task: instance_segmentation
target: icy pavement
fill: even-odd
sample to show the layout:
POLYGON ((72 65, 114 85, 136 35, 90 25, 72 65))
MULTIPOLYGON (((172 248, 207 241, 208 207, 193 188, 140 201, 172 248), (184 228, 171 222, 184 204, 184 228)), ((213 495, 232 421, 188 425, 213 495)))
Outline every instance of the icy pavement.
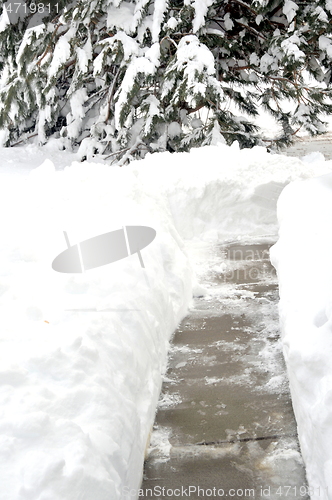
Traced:
POLYGON ((173 338, 168 370, 163 386, 150 446, 140 498, 214 498, 268 498, 273 500, 285 498, 309 498, 303 465, 297 441, 296 428, 279 337, 277 303, 278 299, 277 280, 269 259, 268 244, 243 245, 214 248, 210 255, 211 266, 203 284, 208 293, 195 299, 195 308, 181 323, 173 338))

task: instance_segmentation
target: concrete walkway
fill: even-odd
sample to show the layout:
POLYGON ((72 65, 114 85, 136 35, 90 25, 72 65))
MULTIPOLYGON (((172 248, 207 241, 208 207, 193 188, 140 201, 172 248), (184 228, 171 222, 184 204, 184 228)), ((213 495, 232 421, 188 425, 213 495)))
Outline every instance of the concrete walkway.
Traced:
POLYGON ((313 152, 321 152, 324 156, 326 160, 332 160, 332 132, 327 132, 326 134, 314 137, 308 137, 298 138, 294 144, 290 147, 281 152, 281 154, 285 154, 288 156, 301 157, 309 154, 313 152))
POLYGON ((277 303, 278 297, 276 276, 267 256, 269 245, 234 245, 212 249, 212 271, 204 280, 210 294, 196 299, 194 309, 183 321, 173 337, 167 376, 164 382, 144 475, 140 498, 162 499, 189 498, 193 500, 205 498, 307 499, 305 474, 296 436, 296 428, 279 337, 277 303))

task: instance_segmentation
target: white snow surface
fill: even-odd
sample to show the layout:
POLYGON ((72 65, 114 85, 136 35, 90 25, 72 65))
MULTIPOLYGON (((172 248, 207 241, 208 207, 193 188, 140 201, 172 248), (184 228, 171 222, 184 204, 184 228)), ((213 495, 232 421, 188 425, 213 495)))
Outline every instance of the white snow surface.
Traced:
MULTIPOLYGON (((308 161, 268 153, 262 148, 241 151, 236 144, 231 147, 221 144, 177 154, 162 153, 147 156, 145 160, 121 168, 106 166, 99 157, 92 162, 76 162, 74 154, 61 151, 61 144, 52 139, 43 149, 33 145, 1 150, 0 185, 1 231, 0 258, 1 355, 0 376, 0 500, 126 500, 128 491, 138 491, 141 480, 144 454, 154 416, 166 363, 169 340, 177 325, 187 312, 199 273, 199 249, 203 243, 271 237, 277 232, 276 200, 284 185, 294 180, 305 179, 330 172, 332 164, 319 156, 308 161), (144 225, 153 227, 157 234, 155 240, 141 252, 146 267, 141 269, 137 255, 79 274, 56 273, 51 266, 53 259, 66 248, 63 231, 67 232, 71 244, 120 228, 125 225, 144 225)), ((330 342, 325 332, 331 322, 330 304, 318 316, 310 309, 322 332, 310 345, 330 342)), ((323 194, 311 204, 303 202, 303 210, 317 210, 329 189, 319 180, 301 183, 323 194)), ((318 287, 308 295, 327 298, 328 290, 319 286, 328 277, 323 271, 323 261, 327 263, 327 246, 319 263, 321 270, 318 287)), ((313 374, 315 382, 328 366, 308 350, 306 357, 314 368, 313 374)), ((322 407, 320 421, 325 424, 315 435, 331 438, 328 420, 330 406, 322 407)), ((323 394, 323 387, 318 390, 310 380, 295 402, 312 400, 311 392, 323 394)), ((298 412, 301 431, 309 443, 313 432, 305 416, 298 412)), ((306 238, 300 253, 306 256, 312 245, 306 238)), ((329 473, 330 462, 326 461, 319 477, 329 473)), ((290 187, 285 192, 301 193, 303 189, 290 187)), ((301 355, 295 355, 295 367, 300 366, 301 355)), ((316 224, 317 233, 326 226, 316 224)), ((300 270, 305 271, 308 260, 300 270)))
POLYGON ((313 500, 327 500, 332 498, 332 320, 332 174, 328 174, 309 180, 295 182, 285 188, 278 202, 278 215, 280 223, 279 241, 271 250, 272 262, 277 269, 280 289, 280 315, 285 359, 288 369, 292 399, 299 431, 299 438, 313 500))
POLYGON ((288 22, 291 22, 295 16, 296 14, 297 9, 298 11, 299 6, 291 0, 286 0, 283 7, 283 13, 286 15, 288 22))

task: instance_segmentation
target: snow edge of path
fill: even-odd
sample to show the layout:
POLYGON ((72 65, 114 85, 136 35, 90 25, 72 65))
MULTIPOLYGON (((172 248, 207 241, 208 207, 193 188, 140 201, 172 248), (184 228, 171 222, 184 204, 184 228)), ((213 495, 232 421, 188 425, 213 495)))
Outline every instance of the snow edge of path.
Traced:
POLYGON ((278 201, 278 215, 280 226, 278 242, 271 249, 271 261, 278 273, 280 296, 279 311, 284 354, 287 366, 294 412, 297 420, 299 441, 305 464, 311 500, 330 500, 332 496, 332 369, 331 363, 332 343, 332 296, 331 292, 332 274, 332 226, 332 175, 328 174, 314 179, 294 182, 285 188, 278 201))

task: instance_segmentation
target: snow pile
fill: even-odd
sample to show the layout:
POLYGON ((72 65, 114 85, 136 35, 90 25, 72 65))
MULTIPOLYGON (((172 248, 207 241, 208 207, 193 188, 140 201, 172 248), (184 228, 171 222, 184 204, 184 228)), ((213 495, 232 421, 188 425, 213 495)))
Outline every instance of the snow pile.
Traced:
POLYGON ((296 158, 270 154, 262 147, 240 150, 236 142, 230 147, 222 144, 194 149, 189 153, 161 153, 147 156, 144 161, 132 163, 132 167, 145 185, 153 183, 153 190, 160 192, 166 192, 175 226, 182 237, 188 240, 196 238, 214 241, 223 241, 265 235, 276 235, 278 227, 276 212, 277 200, 283 188, 293 180, 304 179, 330 172, 332 168, 332 163, 321 161, 320 156, 309 161, 302 161, 296 158))
POLYGON ((297 159, 268 154, 264 149, 241 150, 223 145, 194 150, 190 153, 152 155, 127 167, 110 167, 96 163, 72 163, 73 155, 59 153, 55 143, 40 151, 36 146, 3 150, 0 188, 1 232, 0 257, 1 359, 0 378, 0 454, 1 500, 75 500, 83 495, 86 500, 126 499, 125 491, 138 490, 141 479, 144 453, 153 419, 167 358, 168 341, 177 324, 186 313, 195 281, 187 255, 191 242, 204 239, 214 241, 270 234, 276 230, 276 199, 283 185, 294 179, 310 177, 330 170, 328 163, 319 162, 303 163, 297 159), (51 266, 53 259, 67 247, 62 231, 67 232, 71 245, 89 238, 118 229, 126 225, 145 225, 156 229, 157 237, 142 252, 145 269, 141 268, 137 255, 77 275, 56 273, 51 266), (45 152, 58 165, 46 160, 37 168, 45 152), (24 160, 30 173, 22 173, 24 160), (66 159, 72 165, 64 169, 66 159))
POLYGON ((56 172, 52 163, 47 160, 20 183, 13 177, 5 178, 1 186, 0 204, 2 213, 1 228, 2 239, 0 264, 1 324, 0 455, 1 499, 77 499, 84 493, 85 498, 103 500, 124 498, 122 491, 124 486, 137 489, 141 481, 143 457, 160 390, 161 376, 165 368, 169 337, 186 311, 191 295, 191 271, 180 240, 161 196, 148 194, 139 180, 129 171, 93 164, 75 164, 61 172, 56 172), (53 259, 67 247, 62 232, 66 230, 72 244, 126 225, 149 225, 157 230, 157 238, 141 252, 146 269, 141 268, 137 254, 127 259, 77 275, 56 273, 51 266, 53 259))
POLYGON ((332 347, 332 175, 328 174, 314 179, 293 183, 284 190, 278 202, 278 213, 280 228, 278 243, 271 250, 272 262, 277 269, 280 285, 280 316, 285 357, 288 369, 294 409, 298 425, 299 437, 303 456, 306 466, 312 500, 331 500, 332 481, 332 347))

